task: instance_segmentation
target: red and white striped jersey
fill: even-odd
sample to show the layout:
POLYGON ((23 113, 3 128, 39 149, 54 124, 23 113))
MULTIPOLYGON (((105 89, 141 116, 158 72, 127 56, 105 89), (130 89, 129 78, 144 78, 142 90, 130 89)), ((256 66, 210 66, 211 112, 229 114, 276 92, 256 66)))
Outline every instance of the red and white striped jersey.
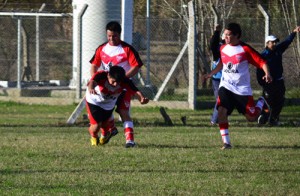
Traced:
POLYGON ((220 88, 222 86, 236 94, 241 95, 252 95, 252 91, 250 81, 249 63, 259 68, 261 68, 266 62, 257 51, 245 43, 242 42, 238 45, 232 45, 228 44, 226 45, 222 45, 220 49, 221 53, 221 60, 223 64, 222 76, 220 84, 220 88))
POLYGON ((124 89, 125 89, 130 92, 129 93, 133 94, 138 90, 131 80, 127 78, 121 83, 115 87, 109 84, 107 77, 107 71, 105 71, 101 70, 101 71, 96 72, 90 80, 94 80, 97 84, 98 85, 94 88, 97 94, 91 94, 87 87, 86 94, 86 101, 91 104, 96 105, 106 110, 111 110, 115 107, 117 99, 124 89))
POLYGON ((102 70, 106 70, 108 71, 111 65, 112 66, 117 65, 123 67, 126 73, 131 67, 137 66, 142 67, 143 63, 138 53, 132 46, 127 43, 123 41, 121 41, 121 43, 117 46, 113 46, 111 45, 107 42, 101 45, 97 48, 95 53, 91 60, 90 59, 90 63, 96 65, 102 69, 102 70))

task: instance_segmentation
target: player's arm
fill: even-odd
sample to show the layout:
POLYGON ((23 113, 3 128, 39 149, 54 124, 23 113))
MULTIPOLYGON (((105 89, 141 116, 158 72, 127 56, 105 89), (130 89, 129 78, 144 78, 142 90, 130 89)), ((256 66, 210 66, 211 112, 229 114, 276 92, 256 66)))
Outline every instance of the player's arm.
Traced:
POLYGON ((97 91, 96 93, 95 88, 100 80, 106 79, 107 75, 107 73, 102 71, 98 72, 95 72, 97 73, 93 74, 87 85, 88 89, 91 95, 92 94, 97 94, 97 91))
POLYGON ((98 69, 98 66, 94 64, 91 64, 90 73, 92 77, 97 71, 98 69))
POLYGON ((140 68, 139 66, 132 66, 126 73, 126 77, 129 78, 131 78, 137 74, 140 68))
POLYGON ((95 80, 91 79, 90 79, 88 83, 88 90, 90 93, 91 94, 97 94, 95 90, 95 88, 97 84, 95 80))
POLYGON ((139 101, 140 101, 141 104, 146 104, 150 101, 149 100, 147 97, 143 97, 145 96, 141 93, 143 92, 137 91, 136 91, 135 95, 137 96, 139 101))
POLYGON ((219 72, 221 69, 222 71, 223 66, 222 61, 221 63, 221 59, 218 64, 215 68, 215 69, 212 70, 209 74, 205 74, 204 77, 206 79, 211 77, 215 74, 219 72))
POLYGON ((127 78, 125 78, 125 80, 123 82, 124 87, 133 95, 136 95, 141 104, 147 104, 149 101, 149 99, 143 95, 141 91, 139 91, 139 90, 135 85, 132 80, 131 80, 127 78))
POLYGON ((269 68, 267 64, 265 64, 260 68, 262 68, 265 73, 265 74, 262 79, 265 80, 266 83, 271 83, 272 81, 272 77, 270 73, 269 68))

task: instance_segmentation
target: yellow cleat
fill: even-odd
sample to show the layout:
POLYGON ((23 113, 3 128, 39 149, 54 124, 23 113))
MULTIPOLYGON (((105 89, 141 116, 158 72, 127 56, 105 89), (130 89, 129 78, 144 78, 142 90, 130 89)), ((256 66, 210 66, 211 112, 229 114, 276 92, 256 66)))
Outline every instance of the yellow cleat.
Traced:
POLYGON ((97 137, 98 138, 92 137, 91 136, 91 140, 89 141, 91 141, 91 145, 94 146, 98 146, 99 144, 99 138, 97 137))
POLYGON ((106 136, 103 136, 101 133, 100 142, 99 140, 100 145, 104 145, 104 144, 108 143, 111 138, 112 137, 118 134, 118 130, 116 129, 114 129, 114 130, 110 132, 111 131, 108 132, 106 136))

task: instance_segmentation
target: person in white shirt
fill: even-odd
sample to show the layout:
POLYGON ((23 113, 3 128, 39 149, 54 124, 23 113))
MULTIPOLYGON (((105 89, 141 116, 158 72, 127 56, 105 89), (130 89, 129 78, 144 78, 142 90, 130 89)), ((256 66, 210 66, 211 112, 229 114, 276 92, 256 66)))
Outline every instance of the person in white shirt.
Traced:
POLYGON ((224 31, 225 44, 220 47, 221 58, 217 67, 208 74, 203 77, 210 78, 219 71, 222 70, 222 75, 219 88, 217 104, 218 110, 218 116, 220 132, 222 137, 223 143, 222 149, 228 149, 232 148, 230 140, 228 126, 229 128, 228 117, 232 112, 234 108, 244 115, 248 121, 252 122, 256 121, 261 112, 264 105, 268 105, 264 98, 260 97, 255 105, 252 93, 250 82, 249 63, 263 70, 265 74, 262 78, 268 83, 273 81, 269 71, 268 65, 261 55, 250 46, 240 40, 242 32, 240 25, 236 23, 229 23, 226 27, 224 31))

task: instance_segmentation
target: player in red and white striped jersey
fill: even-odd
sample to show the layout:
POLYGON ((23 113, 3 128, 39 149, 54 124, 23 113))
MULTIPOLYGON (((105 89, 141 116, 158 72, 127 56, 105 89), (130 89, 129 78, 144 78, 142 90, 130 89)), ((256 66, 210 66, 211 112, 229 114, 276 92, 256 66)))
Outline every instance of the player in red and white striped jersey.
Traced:
MULTIPOLYGON (((111 66, 119 66, 123 67, 126 72, 126 77, 130 78, 137 74, 139 70, 143 65, 143 64, 137 51, 129 44, 125 42, 120 39, 121 27, 119 23, 115 21, 111 21, 106 25, 106 29, 107 37, 108 41, 100 45, 96 50, 95 54, 90 61, 91 65, 91 75, 93 75, 99 68, 105 70, 109 70, 111 66)), ((116 111, 120 114, 123 124, 126 141, 126 147, 131 147, 135 146, 133 128, 133 122, 129 111, 130 107, 131 95, 125 91, 120 96, 117 103, 117 107, 116 111)))
POLYGON ((118 98, 125 88, 131 95, 136 94, 142 104, 146 104, 149 100, 145 97, 142 94, 136 87, 131 80, 125 77, 125 72, 123 68, 118 66, 114 66, 108 71, 101 70, 95 73, 90 80, 86 92, 86 106, 90 122, 89 133, 90 131, 92 145, 106 144, 113 135, 109 130, 110 126, 110 120, 115 120, 110 118, 112 114, 118 98), (98 134, 101 128, 101 136, 99 139, 98 134))
POLYGON ((231 147, 228 128, 228 117, 232 112, 234 108, 244 115, 248 121, 252 122, 256 120, 260 114, 264 105, 268 105, 264 98, 260 97, 256 105, 254 102, 250 82, 249 63, 263 70, 265 74, 263 78, 267 83, 272 82, 272 78, 270 74, 268 66, 265 61, 258 52, 248 45, 240 41, 241 34, 242 32, 239 24, 235 23, 229 23, 225 29, 224 33, 225 37, 225 45, 222 45, 220 49, 221 55, 221 60, 216 68, 204 77, 208 78, 210 77, 222 69, 222 76, 219 89, 218 102, 218 116, 220 132, 222 137, 223 143, 222 149, 230 149, 231 147))

